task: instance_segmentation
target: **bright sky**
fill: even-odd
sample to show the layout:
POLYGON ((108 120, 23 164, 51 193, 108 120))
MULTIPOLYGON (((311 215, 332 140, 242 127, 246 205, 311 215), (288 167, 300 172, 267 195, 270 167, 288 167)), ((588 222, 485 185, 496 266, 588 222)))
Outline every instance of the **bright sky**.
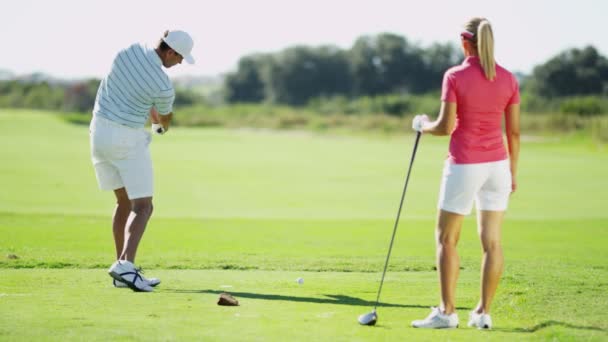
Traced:
POLYGON ((464 22, 472 16, 486 16, 494 28, 496 61, 514 71, 531 72, 532 68, 566 49, 594 45, 603 56, 608 56, 608 35, 606 28, 608 0, 475 0, 447 1, 431 0, 297 0, 163 0, 15 0, 4 2, 0 14, 0 30, 2 37, 2 49, 0 53, 0 68, 20 74, 40 71, 62 78, 85 77, 103 77, 115 54, 121 49, 135 42, 155 43, 165 29, 182 29, 190 32, 196 42, 192 53, 198 64, 177 66, 168 71, 171 76, 190 75, 215 75, 234 70, 239 57, 255 52, 275 52, 297 44, 315 46, 332 44, 347 50, 361 35, 393 32, 425 47, 434 42, 459 42, 458 35, 464 22))

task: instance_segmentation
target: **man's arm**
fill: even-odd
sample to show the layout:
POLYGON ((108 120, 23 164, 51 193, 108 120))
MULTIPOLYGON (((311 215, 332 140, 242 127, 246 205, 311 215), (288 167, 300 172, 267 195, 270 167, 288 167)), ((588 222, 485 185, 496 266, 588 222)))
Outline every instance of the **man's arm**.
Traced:
POLYGON ((150 118, 152 123, 155 124, 159 124, 160 122, 159 114, 155 107, 151 107, 150 110, 150 118))
POLYGON ((159 115, 160 121, 160 123, 163 127, 165 132, 167 132, 169 129, 170 124, 172 120, 173 113, 171 111, 171 113, 164 115, 159 115))
POLYGON ((155 106, 150 109, 150 115, 151 121, 153 125, 153 130, 160 134, 163 134, 169 130, 170 122, 171 124, 173 114, 172 112, 168 114, 164 115, 160 115, 160 113, 156 110, 155 106), (162 127, 162 132, 158 132, 157 128, 161 128, 162 127))

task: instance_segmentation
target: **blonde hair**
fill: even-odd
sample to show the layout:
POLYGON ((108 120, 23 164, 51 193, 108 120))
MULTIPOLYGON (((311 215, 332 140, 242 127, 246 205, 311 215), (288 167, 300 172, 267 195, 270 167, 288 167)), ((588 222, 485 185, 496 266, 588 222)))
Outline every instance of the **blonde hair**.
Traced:
POLYGON ((478 55, 485 75, 488 80, 493 80, 496 75, 496 71, 494 55, 494 41, 493 34, 490 22, 484 18, 476 18, 478 17, 470 19, 465 26, 466 31, 473 33, 473 37, 468 39, 476 46, 478 55))

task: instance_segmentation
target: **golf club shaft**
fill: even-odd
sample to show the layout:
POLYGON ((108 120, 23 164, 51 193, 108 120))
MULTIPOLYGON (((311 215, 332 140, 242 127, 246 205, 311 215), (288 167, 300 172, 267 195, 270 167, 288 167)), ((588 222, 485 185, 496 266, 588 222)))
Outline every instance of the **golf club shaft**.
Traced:
POLYGON ((400 216, 404 201, 405 195, 409 181, 411 171, 416 153, 418 144, 421 136, 421 132, 417 132, 415 142, 408 169, 404 187, 402 193, 399 207, 394 226, 389 247, 388 252, 385 263, 380 285, 374 307, 374 311, 376 310, 378 305, 381 292, 391 253, 399 221, 400 216))

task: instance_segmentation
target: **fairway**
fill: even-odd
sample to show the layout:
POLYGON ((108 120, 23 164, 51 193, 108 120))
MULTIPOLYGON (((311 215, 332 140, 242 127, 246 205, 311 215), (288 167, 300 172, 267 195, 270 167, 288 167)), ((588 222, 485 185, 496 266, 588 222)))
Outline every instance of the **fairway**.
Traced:
POLYGON ((505 271, 493 307, 494 331, 479 331, 466 327, 466 318, 478 299, 480 255, 474 216, 466 218, 459 247, 462 267, 457 292, 460 329, 445 331, 428 331, 409 328, 410 320, 423 318, 438 301, 438 288, 434 263, 433 227, 439 180, 448 139, 422 136, 380 304, 378 326, 359 327, 356 316, 372 310, 414 139, 406 128, 401 136, 375 136, 281 131, 174 128, 165 136, 154 137, 151 148, 155 165, 155 210, 136 260, 149 275, 163 280, 153 294, 113 288, 106 270, 114 259, 110 222, 114 195, 98 190, 89 157, 88 127, 69 124, 49 113, 9 110, 0 113, 0 269, 0 340, 141 340, 270 341, 535 340, 608 340, 608 211, 608 153, 583 139, 567 138, 523 139, 518 192, 513 195, 504 228, 505 271), (242 305, 238 307, 220 307, 215 304, 220 291, 231 291, 242 305))

